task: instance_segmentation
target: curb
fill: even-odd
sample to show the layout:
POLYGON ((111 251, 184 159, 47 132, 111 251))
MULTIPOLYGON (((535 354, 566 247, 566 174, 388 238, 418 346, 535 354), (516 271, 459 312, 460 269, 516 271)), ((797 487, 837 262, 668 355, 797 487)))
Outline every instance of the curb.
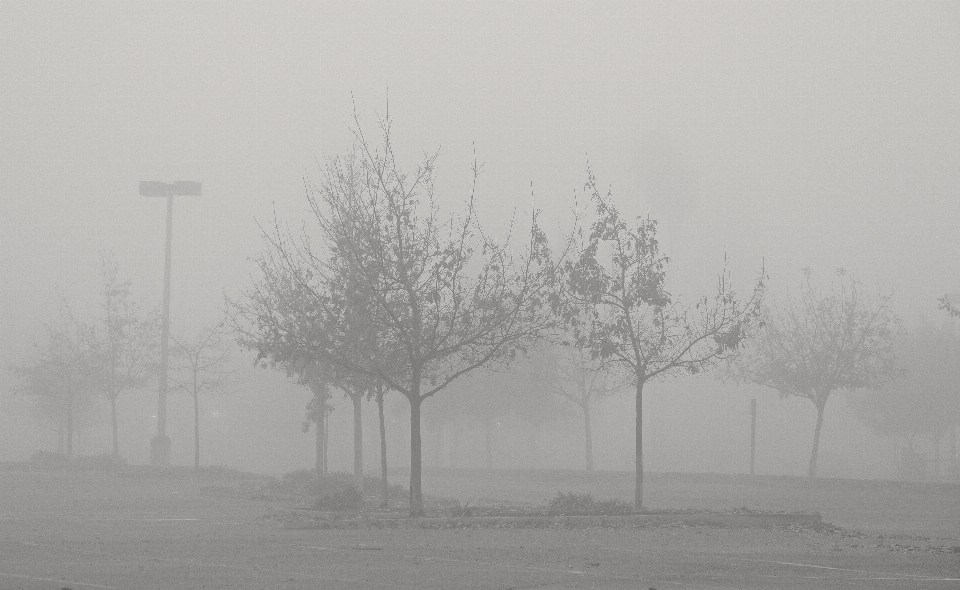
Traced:
POLYGON ((820 514, 796 513, 681 513, 639 514, 612 516, 503 516, 428 517, 412 518, 396 515, 378 515, 374 514, 325 512, 287 508, 277 508, 278 513, 309 517, 316 522, 345 525, 386 526, 400 528, 442 528, 460 526, 526 525, 537 526, 553 525, 600 526, 635 524, 660 525, 678 523, 693 526, 701 525, 743 528, 771 528, 775 526, 806 525, 818 524, 822 522, 820 514))

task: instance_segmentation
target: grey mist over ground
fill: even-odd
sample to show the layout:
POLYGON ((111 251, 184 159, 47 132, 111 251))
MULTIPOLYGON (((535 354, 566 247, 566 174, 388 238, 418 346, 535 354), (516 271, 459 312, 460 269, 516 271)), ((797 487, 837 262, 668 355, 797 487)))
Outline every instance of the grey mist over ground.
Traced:
MULTIPOLYGON (((5 367, 29 357, 64 295, 82 317, 97 314, 98 251, 113 250, 140 301, 159 302, 163 270, 164 202, 137 196, 138 180, 202 181, 203 197, 177 199, 174 212, 172 330, 186 333, 217 319, 222 301, 250 284, 251 258, 263 248, 260 228, 278 219, 295 228, 308 218, 302 179, 317 175, 317 162, 349 150, 354 109, 365 133, 374 134, 388 102, 399 154, 409 166, 424 152, 439 150, 437 191, 448 210, 458 208, 468 193, 472 155, 484 164, 476 201, 484 226, 501 234, 512 216, 525 220, 532 206, 543 209, 548 231, 558 239, 582 193, 587 159, 624 212, 658 219, 663 251, 670 257, 669 289, 689 304, 712 289, 726 255, 739 291, 747 293, 762 266, 768 274, 774 299, 797 291, 803 267, 826 279, 842 266, 874 293, 892 291, 904 324, 945 321, 936 298, 960 290, 960 189, 960 5, 934 2, 707 2, 81 3, 4 2, 0 6, 0 349, 5 367)), ((747 469, 750 398, 759 399, 758 473, 804 474, 815 413, 808 403, 778 399, 776 393, 698 377, 653 384, 646 390, 647 466, 652 471, 743 472, 747 469)), ((299 429, 309 394, 277 375, 253 369, 246 357, 236 392, 203 400, 204 462, 275 474, 312 465, 313 444, 299 429)), ((891 477, 896 441, 879 441, 852 417, 839 394, 831 401, 821 443, 820 473, 826 476, 891 477)), ((497 467, 583 467, 579 417, 569 405, 555 423, 544 426, 534 445, 525 426, 505 419, 497 439, 497 467)), ((629 469, 633 463, 632 398, 626 394, 602 403, 595 415, 597 469, 629 469)), ((0 460, 20 460, 55 445, 55 434, 37 429, 4 375, 0 403, 0 460)), ((146 462, 155 425, 156 393, 150 389, 121 397, 121 453, 131 462, 146 462)), ((449 434, 425 432, 425 464, 482 466, 481 434, 467 427, 452 454, 449 434)), ((191 463, 191 405, 179 394, 169 402, 174 464, 191 463)), ((351 469, 349 402, 339 400, 331 421, 331 468, 351 469)), ((402 467, 406 409, 398 397, 388 404, 392 465, 402 467)), ((80 432, 80 454, 109 452, 109 426, 104 420, 80 432)), ((377 465, 375 405, 365 416, 366 462, 377 465)))

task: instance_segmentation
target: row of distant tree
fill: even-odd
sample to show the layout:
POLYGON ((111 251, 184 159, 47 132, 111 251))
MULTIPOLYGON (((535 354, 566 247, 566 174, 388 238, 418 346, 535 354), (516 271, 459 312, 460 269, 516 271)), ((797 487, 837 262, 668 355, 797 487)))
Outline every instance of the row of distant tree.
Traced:
MULTIPOLYGON (((905 443, 897 463, 899 474, 907 479, 922 479, 929 475, 940 476, 945 453, 951 477, 960 477, 960 462, 957 453, 957 430, 960 425, 960 337, 952 324, 926 324, 910 331, 905 331, 899 335, 895 344, 895 359, 891 378, 869 390, 852 395, 849 400, 856 416, 880 437, 897 437, 905 443), (928 470, 927 460, 915 445, 922 438, 931 452, 929 460, 932 469, 928 470), (941 452, 946 441, 947 453, 941 452)), ((948 311, 953 309, 944 305, 948 311)))
MULTIPOLYGON (((12 369, 18 378, 19 393, 32 401, 39 422, 57 431, 59 452, 71 458, 78 425, 96 421, 95 412, 107 401, 112 439, 112 456, 119 461, 120 447, 117 406, 122 394, 153 384, 158 373, 161 329, 159 309, 143 307, 131 293, 131 281, 121 275, 115 258, 111 253, 103 252, 100 259, 100 284, 98 313, 92 318, 78 318, 67 298, 61 299, 56 321, 46 324, 44 341, 36 344, 34 357, 12 369)), ((174 335, 169 374, 173 389, 189 393, 194 403, 195 466, 199 467, 199 397, 204 392, 220 390, 230 383, 229 358, 231 340, 221 323, 202 330, 191 339, 174 335)))
MULTIPOLYGON (((313 225, 294 232, 278 220, 264 235, 266 245, 257 261, 260 273, 248 289, 225 303, 228 322, 238 343, 255 352, 258 364, 280 370, 313 392, 303 429, 317 428, 317 473, 326 473, 326 427, 334 391, 347 395, 353 405, 355 474, 363 476, 361 414, 364 400, 376 400, 380 421, 381 470, 386 501, 385 395, 403 395, 410 407, 410 512, 422 515, 422 404, 429 403, 433 417, 469 415, 486 425, 486 462, 491 465, 491 423, 504 414, 525 413, 531 423, 550 418, 551 404, 543 401, 559 395, 579 406, 584 419, 586 466, 592 468, 590 410, 595 399, 626 390, 635 397, 636 509, 643 509, 643 395, 645 384, 680 374, 697 374, 717 368, 720 377, 767 386, 783 395, 809 399, 817 413, 808 473, 815 476, 821 428, 828 400, 839 391, 872 390, 856 399, 857 412, 881 434, 936 440, 951 436, 950 460, 956 462, 955 433, 960 414, 955 368, 960 350, 953 330, 927 327, 905 334, 887 295, 868 296, 860 284, 842 272, 826 285, 818 285, 806 270, 798 295, 779 303, 769 301, 763 269, 744 298, 735 293, 726 266, 719 270, 714 292, 687 305, 667 289, 668 259, 660 250, 655 219, 624 217, 588 167, 584 191, 590 207, 576 213, 572 229, 552 246, 533 211, 524 230, 514 221, 506 239, 497 240, 477 223, 475 187, 480 167, 474 163, 472 188, 462 212, 445 215, 434 192, 435 155, 428 155, 413 171, 404 171, 395 158, 389 118, 380 122, 381 141, 370 142, 356 123, 354 149, 327 162, 317 182, 306 184, 313 225)), ((67 306, 32 363, 18 368, 26 388, 46 414, 65 426, 68 453, 73 418, 82 396, 103 395, 110 401, 116 455, 116 400, 122 391, 142 385, 156 369, 158 314, 135 307, 112 259, 103 258, 103 312, 95 322, 78 322, 67 306)), ((197 398, 202 389, 221 384, 227 344, 222 322, 191 341, 176 340, 174 383, 197 398)), ((197 462, 199 466, 199 422, 195 420, 197 462)))
MULTIPOLYGON (((382 468, 386 472, 382 412, 383 395, 393 391, 405 397, 410 407, 410 512, 421 515, 422 405, 447 397, 460 410, 489 420, 503 400, 490 393, 509 390, 516 398, 550 385, 582 406, 589 444, 589 399, 605 392, 628 387, 635 395, 636 508, 643 508, 643 390, 647 383, 679 374, 696 374, 721 366, 725 377, 772 387, 783 395, 810 399, 818 412, 808 473, 815 475, 821 427, 828 399, 838 391, 871 388, 889 392, 914 374, 897 363, 896 341, 901 328, 887 296, 867 297, 859 284, 841 272, 827 290, 816 287, 806 271, 799 296, 779 307, 763 303, 766 276, 762 270, 746 298, 736 295, 726 268, 720 270, 714 293, 687 306, 666 289, 668 258, 660 252, 655 219, 625 219, 588 167, 585 187, 590 209, 577 212, 574 228, 552 247, 533 210, 523 231, 515 221, 506 240, 496 240, 477 223, 475 187, 480 167, 474 164, 472 189, 460 214, 444 215, 434 192, 435 155, 427 155, 413 171, 403 171, 394 154, 389 117, 380 122, 380 141, 370 142, 356 119, 354 149, 327 162, 317 182, 306 185, 314 226, 291 231, 279 221, 265 233, 266 248, 258 260, 261 276, 242 296, 228 303, 241 343, 257 352, 259 361, 282 369, 315 391, 314 421, 322 428, 331 388, 342 390, 354 400, 356 462, 360 462, 359 403, 369 396, 380 403, 382 468), (531 385, 521 391, 497 381, 498 375, 515 382, 525 373, 531 385), (510 369, 524 363, 529 365, 523 372, 510 369), (456 388, 469 394, 451 396, 456 388)), ((939 409, 957 423, 956 396, 951 389, 951 406, 939 409)))

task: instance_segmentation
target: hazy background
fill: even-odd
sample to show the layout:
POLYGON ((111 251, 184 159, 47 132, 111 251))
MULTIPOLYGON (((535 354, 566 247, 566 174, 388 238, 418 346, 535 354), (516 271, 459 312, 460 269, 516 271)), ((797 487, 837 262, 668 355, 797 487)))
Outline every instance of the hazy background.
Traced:
MULTIPOLYGON (((0 5, 0 345, 4 367, 27 360, 57 309, 58 292, 70 299, 81 317, 97 313, 99 249, 114 250, 141 301, 158 302, 162 283, 165 203, 137 196, 138 180, 202 180, 203 197, 177 199, 174 212, 172 329, 183 334, 216 319, 224 294, 235 295, 250 282, 250 258, 263 248, 257 223, 300 223, 306 210, 302 178, 316 175, 316 161, 348 150, 354 107, 367 134, 389 103, 398 149, 407 164, 440 148, 438 191, 452 208, 466 195, 473 150, 484 165, 478 201, 484 223, 497 232, 514 212, 522 218, 533 204, 544 209, 554 236, 569 217, 588 157, 603 186, 611 183, 620 209, 657 218, 670 266, 670 291, 690 303, 711 288, 726 252, 739 289, 746 292, 763 264, 776 297, 797 289, 803 266, 826 278, 841 265, 874 290, 892 291, 907 326, 923 318, 941 322, 936 297, 960 290, 960 190, 960 5, 952 2, 698 2, 52 3, 3 1, 0 5)), ((760 399, 759 473, 804 473, 815 416, 812 404, 778 400, 776 393, 698 379, 651 386, 647 397, 648 464, 653 470, 744 471, 748 465, 748 399, 760 399)), ((312 464, 312 438, 299 432, 307 393, 245 363, 249 375, 240 391, 204 402, 205 462, 276 473, 312 464)), ((830 402, 821 445, 822 475, 890 476, 894 462, 891 443, 879 443, 845 411, 842 393, 830 402)), ((597 468, 626 470, 633 464, 630 398, 613 399, 595 413, 597 468)), ((22 459, 56 438, 32 427, 22 403, 9 397, 7 377, 0 377, 0 460, 22 459)), ((121 396, 121 451, 130 461, 145 462, 155 426, 155 392, 121 396)), ((543 432, 544 466, 582 466, 577 414, 568 423, 543 432)), ((169 416, 175 463, 189 463, 191 410, 187 396, 173 396, 169 416)), ((348 469, 350 452, 347 402, 332 416, 333 468, 348 469)), ((80 453, 109 452, 107 422, 81 433, 80 453)), ((525 466, 523 451, 507 452, 514 428, 507 423, 498 448, 502 466, 525 466)), ((368 468, 375 467, 376 431, 372 420, 365 431, 368 468)), ((406 412, 397 402, 395 437, 406 412)), ((407 452, 393 444, 399 461, 407 452)))

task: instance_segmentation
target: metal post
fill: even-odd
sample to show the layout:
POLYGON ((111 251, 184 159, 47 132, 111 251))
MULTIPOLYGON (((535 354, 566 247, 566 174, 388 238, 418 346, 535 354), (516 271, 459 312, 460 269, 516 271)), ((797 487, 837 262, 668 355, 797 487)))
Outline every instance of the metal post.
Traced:
POLYGON ((165 253, 161 338, 160 363, 158 386, 157 436, 151 441, 151 464, 156 467, 167 467, 170 463, 170 456, 171 442, 166 433, 167 385, 167 377, 169 362, 169 347, 170 301, 170 279, 171 273, 173 206, 173 194, 167 196, 166 240, 165 253))
POLYGON ((755 461, 756 439, 756 426, 757 404, 757 399, 751 399, 750 407, 751 409, 751 426, 750 449, 750 463, 749 472, 751 476, 755 474, 755 461))
POLYGON ((157 435, 151 440, 151 464, 156 467, 169 467, 171 443, 167 434, 166 423, 167 394, 168 350, 170 315, 170 288, 173 210, 173 196, 201 196, 201 182, 191 181, 177 181, 170 183, 159 181, 139 181, 139 195, 149 197, 163 197, 167 199, 166 237, 164 275, 160 369, 158 377, 159 382, 157 435))

